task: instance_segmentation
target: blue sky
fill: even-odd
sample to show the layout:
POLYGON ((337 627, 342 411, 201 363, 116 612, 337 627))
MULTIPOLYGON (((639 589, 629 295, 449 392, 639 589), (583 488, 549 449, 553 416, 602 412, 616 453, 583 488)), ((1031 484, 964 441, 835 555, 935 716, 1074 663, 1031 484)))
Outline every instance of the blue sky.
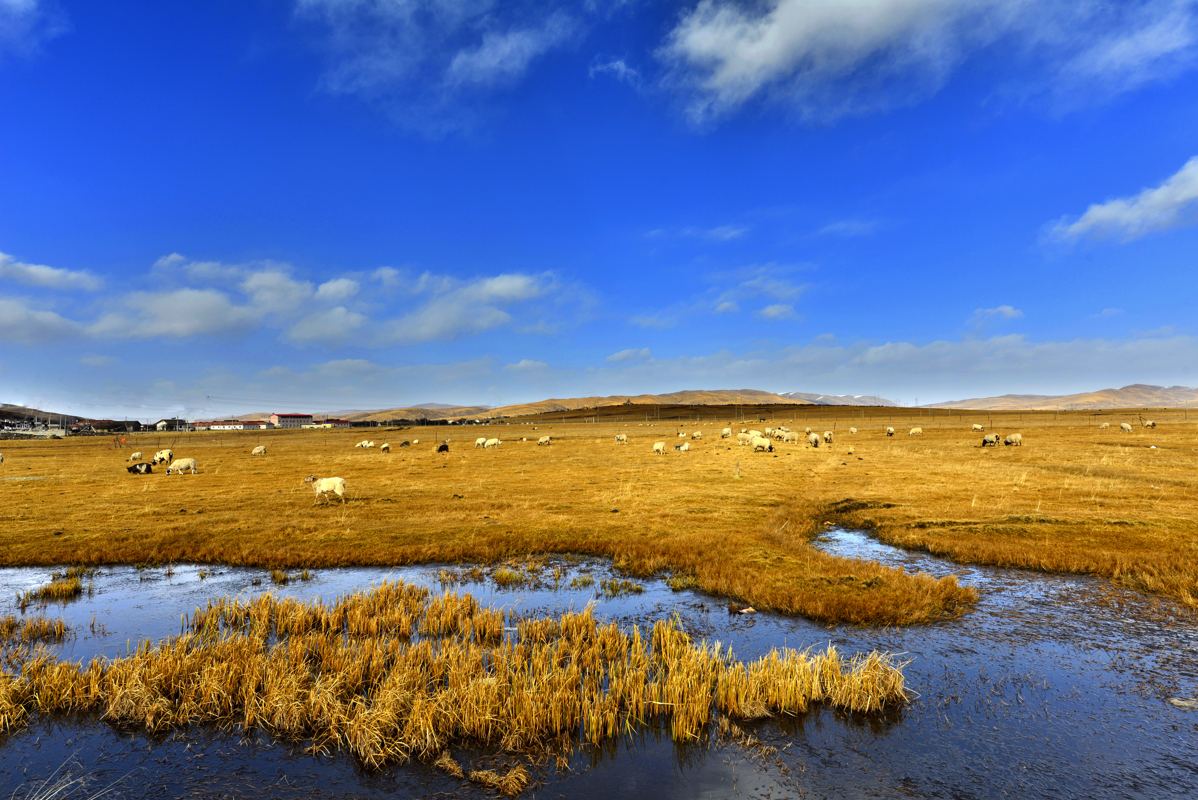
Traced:
POLYGON ((430 401, 495 404, 562 396, 734 387, 883 395, 910 404, 1005 392, 1067 392, 1135 382, 1198 384, 1198 0, 804 0, 540 3, 487 0, 234 0, 205 3, 0 1, 0 400, 117 417, 379 407, 430 401))

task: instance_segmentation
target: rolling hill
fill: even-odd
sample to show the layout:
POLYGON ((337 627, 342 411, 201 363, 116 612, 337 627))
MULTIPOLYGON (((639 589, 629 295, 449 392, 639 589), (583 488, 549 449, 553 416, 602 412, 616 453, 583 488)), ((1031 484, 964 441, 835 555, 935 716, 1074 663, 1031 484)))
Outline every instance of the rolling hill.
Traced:
POLYGON ((1090 392, 1062 395, 1049 395, 1011 394, 998 396, 975 398, 932 404, 925 407, 933 408, 1007 411, 1030 410, 1077 410, 1123 408, 1169 408, 1198 407, 1198 389, 1181 386, 1166 387, 1142 384, 1133 384, 1116 389, 1111 388, 1090 392))

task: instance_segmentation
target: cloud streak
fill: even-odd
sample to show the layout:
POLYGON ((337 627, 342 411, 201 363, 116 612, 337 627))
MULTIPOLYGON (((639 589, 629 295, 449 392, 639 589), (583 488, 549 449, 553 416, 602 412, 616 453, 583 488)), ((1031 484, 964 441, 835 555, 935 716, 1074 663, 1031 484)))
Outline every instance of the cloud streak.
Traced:
POLYGON ((98 277, 86 271, 64 269, 19 261, 11 255, 0 252, 0 281, 9 281, 37 288, 61 290, 77 290, 94 291, 100 289, 103 283, 98 277))
POLYGON ((1074 241, 1086 238, 1107 238, 1127 242, 1152 234, 1183 226, 1198 224, 1198 156, 1192 158, 1177 172, 1157 186, 1145 189, 1134 195, 1094 204, 1078 217, 1063 219, 1051 227, 1051 236, 1060 241, 1074 241))

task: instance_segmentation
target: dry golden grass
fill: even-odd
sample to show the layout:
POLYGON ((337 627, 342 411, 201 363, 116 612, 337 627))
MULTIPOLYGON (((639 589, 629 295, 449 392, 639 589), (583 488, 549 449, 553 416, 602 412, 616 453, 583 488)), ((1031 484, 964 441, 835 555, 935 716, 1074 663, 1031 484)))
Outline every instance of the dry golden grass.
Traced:
POLYGON ((0 649, 6 644, 31 644, 37 642, 57 642, 65 638, 68 629, 62 619, 50 619, 38 616, 21 618, 10 615, 0 617, 0 649))
POLYGON ((129 445, 147 452, 169 445, 179 457, 197 457, 200 475, 134 477, 123 472, 124 452, 99 439, 5 443, 7 461, 0 469, 0 563, 29 564, 199 561, 274 567, 502 561, 531 554, 573 552, 612 558, 618 567, 637 576, 665 570, 691 578, 700 589, 766 609, 831 621, 904 624, 954 616, 968 609, 975 595, 958 584, 825 555, 809 545, 826 521, 872 526, 883 539, 964 561, 1098 574, 1137 589, 1198 604, 1198 425, 1178 412, 1152 412, 1160 427, 1120 434, 1119 421, 1138 422, 1136 414, 979 413, 812 408, 746 427, 780 424, 836 431, 836 444, 816 450, 777 443, 775 454, 755 454, 717 436, 728 420, 582 423, 561 422, 420 430, 422 445, 385 454, 353 447, 361 430, 134 436, 129 445), (305 475, 345 477, 350 501, 314 507, 305 475), (1026 446, 980 450, 972 421, 1000 433, 1022 431, 1026 446), (689 453, 653 456, 651 444, 697 428, 705 433, 689 453), (505 444, 491 451, 472 447, 476 436, 498 436, 505 444), (450 435, 451 453, 437 456, 434 443, 450 435), (268 443, 268 457, 250 458, 250 448, 268 443), (553 448, 534 445, 542 434, 553 435, 553 448), (612 443, 617 431, 629 434, 629 446, 612 443), (881 432, 890 423, 900 431, 892 440, 881 432), (905 435, 917 423, 923 437, 905 435))
POLYGON ((647 639, 637 629, 597 623, 589 609, 555 618, 518 619, 514 637, 504 638, 502 613, 479 606, 471 596, 447 593, 431 599, 426 589, 400 583, 386 583, 327 605, 264 596, 248 601, 220 600, 194 613, 181 636, 155 645, 145 641, 130 656, 81 664, 59 661, 41 651, 22 663, 15 674, 0 672, 0 733, 21 728, 35 715, 96 714, 113 724, 159 732, 199 724, 265 731, 280 739, 306 743, 312 752, 346 751, 372 769, 416 759, 510 795, 521 793, 531 781, 526 769, 464 771, 448 750, 467 744, 522 755, 568 751, 582 743, 595 745, 665 722, 678 742, 702 738, 716 714, 739 720, 803 713, 815 702, 857 713, 875 713, 908 701, 900 665, 877 653, 846 660, 832 647, 817 653, 777 650, 752 663, 741 663, 719 645, 695 642, 672 622, 658 621, 647 639))

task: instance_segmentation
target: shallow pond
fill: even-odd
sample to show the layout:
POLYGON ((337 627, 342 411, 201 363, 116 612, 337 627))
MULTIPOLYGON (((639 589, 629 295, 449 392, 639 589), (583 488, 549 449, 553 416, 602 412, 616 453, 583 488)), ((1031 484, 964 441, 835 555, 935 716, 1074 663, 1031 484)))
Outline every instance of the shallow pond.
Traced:
MULTIPOLYGON (((905 654, 909 687, 919 694, 909 707, 882 720, 817 710, 798 720, 759 723, 751 731, 778 751, 773 755, 713 742, 682 747, 651 731, 600 752, 585 750, 575 755, 569 771, 539 770, 530 797, 916 797, 1198 797, 1198 712, 1174 707, 1168 698, 1198 696, 1198 618, 1167 603, 1113 588, 1103 581, 1003 569, 969 568, 892 548, 854 531, 829 530, 816 544, 828 552, 940 575, 954 573, 983 592, 978 608, 962 620, 906 629, 835 628, 768 614, 730 615, 724 602, 691 591, 672 592, 662 580, 641 581, 643 593, 610 598, 599 593, 597 582, 612 574, 601 562, 552 560, 535 587, 499 588, 491 580, 454 587, 488 604, 531 616, 577 610, 594 601, 596 618, 643 625, 677 614, 689 632, 729 644, 741 659, 752 659, 777 646, 821 648, 831 641, 848 654, 876 649, 905 654), (595 586, 571 587, 574 578, 593 575, 595 586)), ((112 784, 114 797, 376 797, 489 794, 419 764, 368 773, 344 756, 317 758, 265 738, 198 729, 165 738, 118 731, 96 721, 39 722, 0 742, 0 798, 69 762, 73 772, 90 775, 94 789, 112 784)), ((66 620, 74 634, 55 651, 67 659, 120 655, 143 638, 158 639, 179 633, 181 619, 211 598, 272 592, 299 598, 334 598, 392 578, 440 589, 439 567, 317 570, 310 579, 276 587, 265 570, 176 565, 173 569, 106 568, 91 578, 92 593, 63 606, 53 604, 38 612, 66 620)), ((4 569, 0 571, 0 614, 16 613, 16 594, 46 583, 49 569, 4 569)))

